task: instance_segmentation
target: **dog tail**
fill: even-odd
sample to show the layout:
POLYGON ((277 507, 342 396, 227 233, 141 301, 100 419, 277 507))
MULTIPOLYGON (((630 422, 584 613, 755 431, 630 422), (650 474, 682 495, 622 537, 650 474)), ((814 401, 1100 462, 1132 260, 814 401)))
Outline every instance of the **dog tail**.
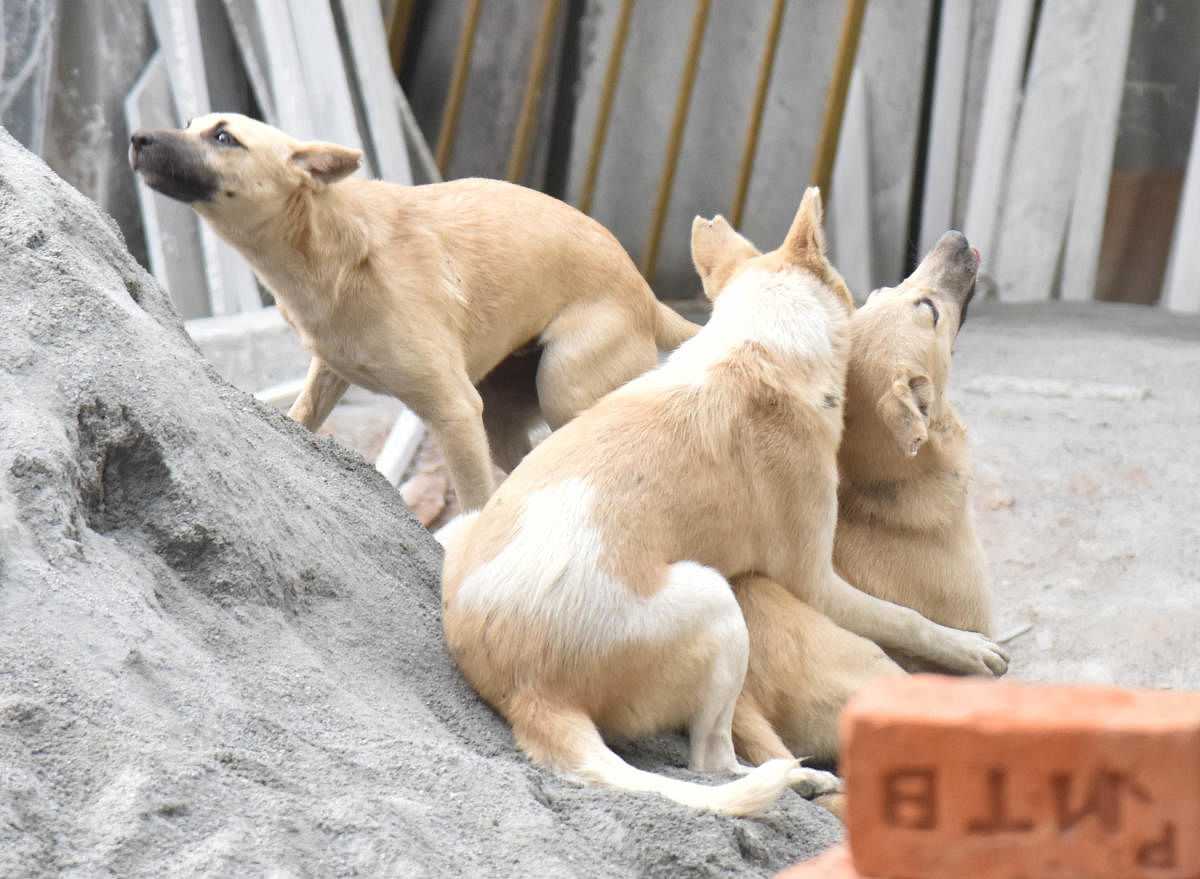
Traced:
POLYGON ((608 748, 591 719, 578 709, 555 707, 539 700, 529 700, 522 710, 509 715, 517 742, 535 763, 550 766, 584 784, 659 794, 686 806, 737 816, 753 816, 765 812, 791 785, 793 772, 800 765, 798 760, 773 759, 735 781, 713 786, 675 779, 633 767, 608 748))
POLYGON ((680 315, 667 305, 656 301, 655 343, 658 348, 663 351, 671 351, 698 333, 701 327, 680 315))

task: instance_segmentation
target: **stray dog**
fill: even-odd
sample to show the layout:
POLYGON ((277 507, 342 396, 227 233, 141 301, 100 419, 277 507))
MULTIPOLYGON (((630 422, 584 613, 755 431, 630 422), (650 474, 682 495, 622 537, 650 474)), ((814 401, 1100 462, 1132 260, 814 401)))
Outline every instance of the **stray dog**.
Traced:
POLYGON ((463 509, 479 509, 494 490, 492 460, 507 472, 530 450, 529 430, 543 419, 556 429, 608 392, 657 364, 657 349, 672 349, 700 329, 657 301, 625 251, 606 228, 565 203, 529 189, 501 181, 470 179, 412 187, 349 176, 362 164, 360 151, 322 142, 301 143, 273 127, 231 112, 194 118, 182 131, 139 131, 131 137, 130 163, 154 189, 190 205, 249 262, 313 357, 305 386, 288 415, 312 430, 320 426, 350 383, 398 397, 426 422, 441 443, 463 509))
POLYGON ((721 220, 693 223, 693 256, 714 309, 708 325, 657 368, 612 393, 536 447, 479 513, 465 518, 449 539, 443 576, 443 622, 449 647, 469 683, 511 723, 517 743, 532 759, 586 783, 657 793, 687 805, 733 814, 760 813, 791 783, 814 795, 837 789, 836 777, 779 759, 752 771, 738 765, 731 736, 732 716, 746 670, 750 636, 728 579, 744 572, 762 572, 848 629, 964 671, 1002 670, 1003 654, 981 635, 951 630, 853 588, 833 572, 832 555, 837 508, 836 452, 842 429, 841 401, 849 346, 845 328, 853 302, 841 278, 826 259, 819 192, 808 189, 782 247, 763 256, 721 220), (599 731, 632 737, 686 727, 693 770, 744 773, 743 779, 712 787, 632 768, 607 747, 599 731))
MULTIPOLYGON (((990 580, 967 500, 968 463, 965 432, 946 395, 952 348, 973 291, 979 257, 960 233, 946 233, 911 276, 897 287, 875 291, 850 320, 851 349, 846 388, 845 427, 839 451, 838 519, 832 559, 839 574, 864 591, 915 610, 945 626, 991 634, 990 580)), ((869 678, 903 672, 876 644, 845 630, 764 577, 744 577, 733 584, 750 633, 751 647, 746 682, 734 715, 733 734, 737 753, 754 764, 802 753, 828 762, 836 758, 837 717, 842 707, 869 678)), ((891 645, 896 658, 911 666, 910 659, 891 645)))

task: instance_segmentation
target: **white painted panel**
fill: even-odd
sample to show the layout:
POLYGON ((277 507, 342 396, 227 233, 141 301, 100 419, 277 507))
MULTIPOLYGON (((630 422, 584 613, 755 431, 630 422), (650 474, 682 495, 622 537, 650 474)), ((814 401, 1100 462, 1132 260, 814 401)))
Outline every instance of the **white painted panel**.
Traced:
POLYGON ((827 223, 832 261, 842 275, 855 299, 861 302, 872 290, 872 242, 870 132, 865 75, 857 66, 852 75, 845 108, 838 152, 833 170, 827 223))
POLYGON ((993 250, 1001 197, 1013 140, 1013 126, 1020 95, 1020 87, 1034 0, 1005 0, 997 6, 995 27, 975 158, 963 232, 982 252, 986 271, 993 250))
POLYGON ((939 35, 928 150, 919 242, 921 255, 928 252, 946 230, 952 227, 963 112, 963 103, 967 80, 973 0, 954 0, 943 5, 939 35))
POLYGON ((1172 311, 1195 313, 1200 312, 1200 134, 1200 106, 1198 108, 1192 135, 1191 145, 1179 212, 1176 221, 1161 300, 1162 305, 1172 311))
POLYGON ((1093 299, 1107 207, 1108 196, 1127 66, 1136 0, 1100 0, 1103 7, 1092 86, 1085 91, 1087 104, 1079 147, 1079 164, 1064 259, 1061 297, 1066 300, 1087 301, 1093 299))
POLYGON ((376 161, 378 175, 385 180, 408 184, 413 181, 394 91, 396 82, 392 71, 380 6, 377 0, 339 0, 344 20, 361 101, 376 161))
POLYGON ((1104 31, 1113 25, 1103 16, 1107 5, 1091 0, 1059 0, 1045 5, 1040 19, 1001 209, 992 274, 1002 301, 1037 301, 1051 297, 1064 252, 1066 233, 1079 176, 1081 137, 1091 111, 1095 84, 1110 59, 1103 57, 1104 31))

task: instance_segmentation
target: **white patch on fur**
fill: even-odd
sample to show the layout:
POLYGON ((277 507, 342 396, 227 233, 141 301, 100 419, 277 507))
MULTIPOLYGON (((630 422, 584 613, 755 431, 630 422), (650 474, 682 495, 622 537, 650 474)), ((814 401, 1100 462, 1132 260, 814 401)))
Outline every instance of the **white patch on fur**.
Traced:
POLYGON ((798 270, 776 272, 754 269, 740 274, 721 292, 714 305, 711 317, 701 332, 677 348, 659 369, 644 376, 645 383, 669 384, 702 382, 707 368, 721 361, 740 346, 751 341, 769 348, 784 356, 829 361, 833 356, 832 337, 837 328, 828 306, 814 292, 820 282, 809 273, 798 270))
POLYGON ((688 560, 672 565, 660 589, 647 599, 600 571, 600 560, 608 550, 592 519, 594 488, 582 479, 573 478, 533 493, 526 499, 516 540, 465 578, 458 591, 458 600, 465 611, 528 619, 569 651, 593 655, 631 641, 661 641, 695 629, 731 624, 745 626, 727 581, 715 570, 688 560))

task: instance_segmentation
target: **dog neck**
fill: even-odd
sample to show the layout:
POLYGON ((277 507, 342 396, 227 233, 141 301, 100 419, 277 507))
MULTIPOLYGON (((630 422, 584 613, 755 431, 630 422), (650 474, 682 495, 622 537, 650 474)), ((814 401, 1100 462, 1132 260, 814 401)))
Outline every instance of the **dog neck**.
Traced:
POLYGON ((888 430, 873 412, 873 407, 858 408, 848 399, 845 429, 838 456, 839 474, 839 517, 864 518, 906 530, 937 530, 967 513, 968 463, 966 432, 948 403, 931 419, 928 437, 914 456, 904 456, 888 430))
POLYGON ((331 186, 300 187, 293 191, 279 211, 252 225, 231 224, 220 218, 206 217, 215 230, 247 260, 263 283, 292 317, 302 321, 321 320, 336 300, 345 270, 363 264, 369 251, 369 226, 358 210, 351 190, 368 182, 350 178, 331 186))
POLYGON ((849 353, 845 308, 806 272, 765 273, 751 270, 736 278, 716 300, 710 320, 698 335, 681 345, 665 364, 667 373, 677 372, 690 377, 701 376, 710 368, 729 363, 735 354, 752 345, 761 364, 777 375, 782 384, 817 388, 815 399, 822 407, 829 397, 841 399, 849 353))

